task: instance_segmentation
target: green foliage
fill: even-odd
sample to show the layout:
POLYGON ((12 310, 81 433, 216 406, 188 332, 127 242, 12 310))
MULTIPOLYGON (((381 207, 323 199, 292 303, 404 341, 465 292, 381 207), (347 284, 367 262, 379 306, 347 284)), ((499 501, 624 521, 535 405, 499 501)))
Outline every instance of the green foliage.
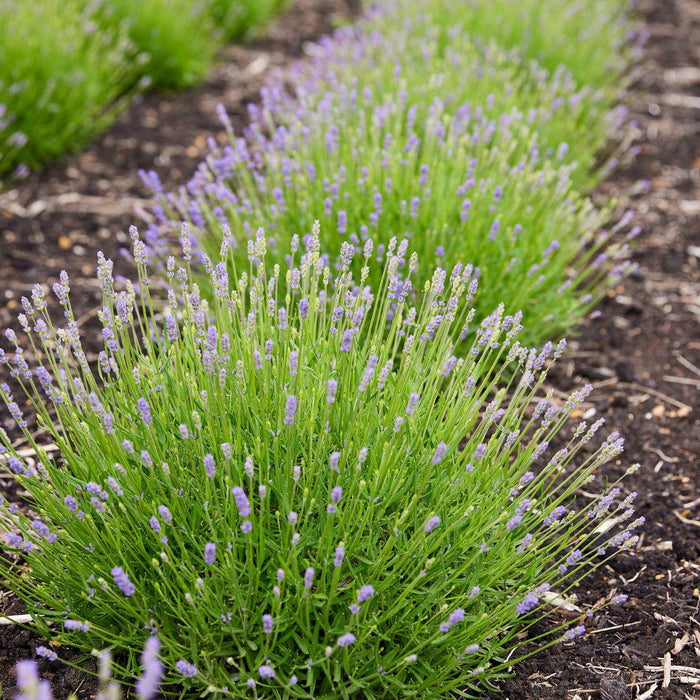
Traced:
POLYGON ((208 13, 213 20, 217 30, 221 31, 226 41, 244 38, 264 25, 274 14, 278 12, 287 4, 288 0, 207 0, 206 4, 208 13))
POLYGON ((95 18, 104 33, 124 32, 128 35, 133 48, 128 57, 129 61, 138 67, 139 74, 149 79, 152 88, 179 89, 195 84, 201 80, 210 66, 214 54, 220 43, 220 36, 215 30, 205 6, 198 0, 102 0, 88 5, 93 8, 95 18))
POLYGON ((239 39, 264 23, 283 4, 276 0, 93 0, 6 0, 0 4, 0 177, 19 175, 84 146, 105 128, 134 92, 149 85, 153 88, 178 89, 193 85, 202 80, 223 40, 239 39))
MULTIPOLYGON (((564 347, 529 350, 516 341, 521 322, 499 308, 479 327, 472 349, 459 359, 452 354, 474 314, 469 305, 476 286, 471 267, 434 271, 419 305, 395 296, 396 270, 418 276, 419 262, 403 242, 389 244, 381 282, 369 288, 371 248, 367 245, 359 278, 352 275, 352 246, 345 246, 335 275, 323 260, 317 227, 283 271, 267 262, 267 241, 259 234, 250 250, 250 269, 229 283, 232 238, 210 268, 216 294, 209 304, 200 297, 192 272, 189 233, 183 235, 184 259, 170 261, 165 316, 155 311, 142 242, 132 230, 140 284, 115 293, 109 261, 99 263, 105 347, 96 372, 86 362, 68 300, 66 276, 54 288, 68 322, 64 329, 54 327, 42 291, 36 287, 23 324, 44 366, 30 371, 21 352, 3 360, 16 370, 42 427, 63 456, 57 461, 38 444, 6 385, 0 392, 37 456, 33 463, 23 462, 6 438, 4 460, 29 498, 32 516, 3 503, 0 514, 7 526, 4 583, 22 597, 42 634, 80 649, 109 648, 132 675, 149 630, 158 637, 166 681, 183 682, 189 695, 209 690, 223 696, 246 697, 251 684, 268 697, 424 697, 477 693, 489 679, 501 677, 516 657, 520 634, 550 615, 577 580, 635 541, 634 524, 601 539, 597 525, 609 513, 624 523, 633 512, 611 492, 603 500, 579 489, 622 445, 615 433, 594 451, 588 446, 600 425, 580 425, 557 453, 548 447, 589 389, 574 392, 564 404, 540 394, 548 366, 564 347)), ((532 633, 542 648, 557 641, 572 621, 555 618, 547 633, 532 633)))
POLYGON ((0 4, 0 105, 4 105, 7 124, 0 132, 0 175, 11 172, 21 164, 32 169, 66 152, 82 147, 111 121, 127 86, 133 82, 133 74, 124 59, 125 41, 120 33, 108 36, 96 30, 83 8, 84 0, 7 0, 0 4))
POLYGON ((503 47, 515 49, 519 54, 538 61, 547 70, 554 71, 563 65, 571 72, 579 85, 610 88, 613 93, 619 93, 621 82, 635 51, 635 46, 629 42, 632 26, 628 13, 631 3, 627 0, 434 0, 427 3, 408 0, 402 3, 402 11, 420 17, 427 15, 447 33, 455 26, 462 26, 472 34, 489 40, 494 39, 503 47))

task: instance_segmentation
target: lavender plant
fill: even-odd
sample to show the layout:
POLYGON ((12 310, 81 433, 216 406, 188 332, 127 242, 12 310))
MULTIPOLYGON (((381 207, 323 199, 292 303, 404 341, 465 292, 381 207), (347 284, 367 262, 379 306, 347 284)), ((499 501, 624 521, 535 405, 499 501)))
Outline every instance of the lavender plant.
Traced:
POLYGON ((473 35, 489 39, 495 38, 502 46, 515 49, 525 56, 535 59, 551 72, 564 64, 579 84, 608 88, 617 93, 631 62, 637 58, 644 39, 644 31, 629 17, 636 0, 527 0, 515 3, 510 0, 434 0, 426 4, 409 0, 402 3, 402 11, 412 16, 429 14, 432 21, 447 30, 458 23, 466 25, 473 35))
POLYGON ((287 4, 287 0, 207 0, 206 5, 207 12, 214 22, 216 27, 222 31, 223 37, 226 41, 236 40, 248 37, 270 20, 273 15, 278 12, 287 4))
POLYGON ((389 241, 379 282, 372 286, 373 244, 367 241, 361 253, 345 243, 337 265, 330 265, 317 227, 300 242, 295 236, 286 268, 269 261, 268 242, 261 230, 250 244, 246 271, 238 267, 232 236, 225 237, 219 257, 201 261, 216 294, 209 300, 201 297, 189 230, 182 231, 182 257, 168 259, 165 307, 154 297, 144 242, 132 228, 139 284, 117 288, 109 260, 99 260, 104 348, 94 368, 87 359, 69 300, 69 280, 64 273, 53 288, 64 323, 55 324, 51 300, 36 286, 19 320, 34 359, 32 368, 16 334, 5 333, 14 353, 3 351, 0 359, 30 403, 2 386, 4 402, 35 457, 22 457, 4 433, 2 462, 28 495, 29 511, 6 501, 0 507, 5 546, 3 580, 24 600, 41 634, 79 649, 109 648, 133 676, 145 639, 157 635, 164 681, 181 683, 185 694, 363 697, 469 695, 505 673, 525 633, 542 648, 584 633, 583 619, 563 618, 551 604, 568 596, 577 580, 634 542, 631 497, 620 502, 617 482, 595 497, 581 487, 623 448, 615 432, 596 449, 589 447, 602 423, 579 424, 568 440, 561 429, 590 388, 577 391, 561 404, 541 390, 548 367, 565 346, 529 349, 519 343, 520 319, 500 306, 477 327, 470 351, 458 358, 454 349, 474 322, 475 269, 460 264, 420 276, 417 255, 408 255, 408 242, 389 241), (419 303, 414 306, 407 279, 429 278, 419 303), (551 618, 546 633, 534 624, 551 618))
MULTIPOLYGON (((391 30, 409 10, 402 6, 356 27, 345 29, 319 47, 309 68, 300 69, 291 95, 277 78, 262 92, 262 106, 250 108, 250 126, 237 138, 224 111, 219 114, 232 139, 224 149, 211 140, 211 153, 188 184, 177 193, 165 193, 154 173, 142 174, 154 193, 156 222, 146 237, 153 249, 168 250, 162 238, 177 231, 182 220, 189 220, 205 253, 213 256, 227 230, 236 232, 240 261, 257 227, 266 226, 278 262, 289 256, 290 234, 303 235, 317 217, 322 221, 323 247, 335 255, 346 241, 359 250, 366 239, 376 240, 379 260, 393 235, 406 236, 423 258, 435 256, 449 264, 460 258, 477 264, 486 291, 477 306, 477 317, 482 320, 501 299, 510 313, 522 309, 532 341, 563 333, 592 307, 622 273, 627 246, 610 245, 610 232, 602 231, 613 203, 598 211, 580 191, 604 171, 592 171, 593 161, 608 137, 622 129, 624 111, 612 110, 610 98, 590 87, 579 87, 563 67, 551 74, 535 63, 524 65, 519 54, 476 44, 458 23, 447 32, 429 14, 391 30)), ((615 230, 629 225, 626 217, 615 230)))
POLYGON ((99 33, 80 0, 8 0, 0 5, 0 104, 4 105, 4 117, 8 122, 0 132, 0 176, 12 173, 19 166, 33 168, 66 152, 82 146, 112 119, 119 104, 118 100, 133 80, 133 75, 124 56, 127 46, 125 38, 119 31, 109 36, 99 33))
MULTIPOLYGON (((147 639, 141 656, 142 668, 141 676, 135 686, 135 696, 141 700, 150 700, 157 696, 162 670, 162 666, 159 659, 160 645, 157 636, 152 636, 147 639)), ((40 679, 37 661, 29 659, 18 661, 15 667, 18 693, 14 696, 15 700, 52 700, 53 696, 49 681, 40 679)), ((96 700, 121 700, 122 694, 119 684, 113 680, 113 660, 110 651, 97 652, 93 650, 92 654, 98 658, 98 690, 95 696, 96 700)), ((51 662, 58 659, 57 652, 43 645, 36 648, 36 655, 51 662)), ((78 700, 77 694, 71 693, 67 700, 78 700)))
POLYGON ((181 89, 200 82, 210 67, 215 51, 220 45, 220 39, 204 4, 196 0, 92 0, 84 3, 104 33, 123 32, 129 37, 132 48, 128 55, 129 61, 137 68, 136 77, 147 78, 151 86, 167 89, 181 89))

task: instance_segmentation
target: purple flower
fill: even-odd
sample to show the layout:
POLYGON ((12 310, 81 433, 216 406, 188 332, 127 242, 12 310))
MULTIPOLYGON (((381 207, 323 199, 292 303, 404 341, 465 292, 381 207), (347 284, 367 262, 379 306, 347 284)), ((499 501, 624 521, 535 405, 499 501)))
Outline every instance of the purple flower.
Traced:
POLYGON ((197 672, 197 666, 189 663, 181 658, 176 664, 176 668, 177 672, 186 677, 191 678, 195 676, 197 672))
POLYGON ((428 533, 432 532, 440 523, 440 517, 436 515, 429 518, 424 526, 424 532, 428 533))
POLYGON ((434 454, 432 460, 433 464, 435 465, 439 464, 442 460, 446 451, 447 447, 444 442, 440 442, 437 446, 434 454))
POLYGON ((537 595, 533 592, 529 592, 521 602, 516 605, 516 611, 518 615, 522 615, 534 609, 538 605, 539 599, 537 595))
POLYGON ((297 409, 297 398, 293 395, 289 395, 286 401, 285 409, 285 413, 284 424, 290 426, 294 423, 294 419, 297 409))
POLYGON ((339 466, 340 452, 334 451, 336 452, 331 453, 329 460, 329 466, 332 472, 333 471, 339 472, 339 466))
POLYGON ((29 660, 21 660, 16 663, 17 688, 22 691, 27 691, 15 696, 16 700, 24 700, 30 698, 37 700, 51 700, 51 689, 48 681, 42 680, 41 682, 38 677, 38 667, 35 661, 29 660))
POLYGON ((44 646, 40 646, 35 649, 37 655, 48 659, 51 661, 55 661, 58 657, 56 652, 51 649, 44 646))
POLYGON ((78 506, 76 499, 72 496, 69 495, 65 497, 64 502, 69 511, 74 512, 77 510, 78 506))
POLYGON ((71 631, 75 631, 88 632, 89 628, 87 623, 72 619, 66 619, 64 622, 64 627, 71 631))
POLYGON ((215 460, 213 456, 209 453, 204 456, 204 465, 206 473, 208 478, 213 479, 216 473, 215 460))
POLYGON ((301 319, 305 319, 308 317, 309 307, 309 303, 307 299, 304 298, 299 301, 299 315, 301 319))
POLYGON ((482 443, 477 446, 474 451, 473 456, 473 461, 479 461, 485 454, 487 449, 486 445, 482 443))
POLYGON ((269 614, 264 614, 262 617, 263 632, 267 635, 271 634, 273 630, 274 622, 273 617, 269 614))
POLYGON ((355 329, 350 328, 344 331, 340 347, 341 352, 349 352, 351 347, 353 338, 355 334, 355 329))
POLYGON ((344 546, 340 545, 335 548, 334 565, 336 568, 341 566, 344 559, 345 553, 344 546))
POLYGON ((266 679, 273 679, 275 676, 275 672, 273 668, 269 664, 265 664, 258 668, 258 672, 261 678, 266 679))
POLYGON ((351 633, 347 633, 340 636, 337 641, 337 645, 340 647, 347 647, 354 643, 356 639, 355 635, 351 633))
POLYGON ((451 628, 457 625, 464 620, 465 615, 465 611, 461 608, 457 608, 452 612, 450 616, 446 622, 441 623, 440 630, 444 633, 448 632, 451 628))
POLYGON ((143 397, 140 397, 137 405, 143 421, 147 426, 152 422, 152 418, 150 406, 147 400, 143 397))
POLYGON ((156 696, 163 669, 162 665, 159 658, 160 650, 160 643, 156 636, 151 636, 145 643, 141 659, 143 669, 143 673, 136 685, 136 689, 138 696, 144 700, 149 700, 156 696))
POLYGON ((289 368, 290 376, 296 376, 298 372, 298 351, 291 351, 289 357, 289 368))
POLYGON ((169 509, 166 506, 162 505, 158 507, 158 512, 161 517, 166 524, 170 524, 172 521, 172 515, 169 509))
POLYGON ((331 501, 335 503, 339 503, 342 497, 343 491, 342 487, 337 486, 332 489, 331 494, 331 501))
POLYGON ((563 641, 571 641, 577 637, 583 635, 586 631, 585 625, 579 625, 566 631, 562 638, 563 641))
POLYGON ((204 559, 206 564, 210 565, 214 563, 216 558, 216 545, 210 542, 205 545, 204 554, 204 559))
POLYGON ((407 404, 405 412, 409 415, 413 415, 414 413, 420 397, 417 393, 414 392, 410 394, 407 404))
POLYGON ((357 598, 359 603, 363 603, 373 597, 375 591, 372 585, 365 585, 359 589, 357 598))
POLYGON ((338 384, 335 379, 329 379, 327 385, 327 402, 330 404, 335 402, 338 384))
POLYGON ((126 597, 133 595, 135 591, 135 587, 122 567, 115 567, 111 570, 111 574, 115 583, 126 597))
POLYGON ((234 496, 235 503, 242 518, 246 518, 250 516, 251 512, 250 503, 243 489, 239 487, 233 487, 232 492, 234 496))
POLYGON ((306 569, 304 579, 304 586, 307 590, 312 588, 315 574, 314 568, 310 567, 306 569))

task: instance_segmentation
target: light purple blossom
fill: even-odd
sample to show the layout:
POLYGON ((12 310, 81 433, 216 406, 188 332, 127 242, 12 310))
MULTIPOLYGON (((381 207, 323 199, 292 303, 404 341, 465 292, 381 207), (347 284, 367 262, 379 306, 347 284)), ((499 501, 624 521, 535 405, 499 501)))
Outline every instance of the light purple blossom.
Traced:
POLYGON ((442 460, 445 454, 447 447, 444 442, 440 442, 437 446, 435 450, 434 454, 432 458, 432 463, 435 465, 439 464, 442 460))
POLYGON ((89 628, 88 624, 84 622, 72 619, 65 619, 64 622, 64 627, 71 631, 75 631, 88 632, 89 628))
POLYGON ((264 634, 268 635, 272 633, 274 625, 273 617, 269 614, 263 614, 262 619, 262 623, 264 634))
POLYGON ((258 668, 258 672, 261 678, 266 679, 273 679, 275 676, 275 672, 273 668, 268 664, 264 664, 266 665, 262 665, 258 668))
POLYGON ((314 568, 310 567, 306 569, 304 577, 304 586, 307 590, 312 588, 315 574, 314 568))
POLYGON ((297 409, 297 398, 293 395, 288 395, 285 406, 285 413, 284 424, 288 426, 293 425, 295 416, 297 409))
POLYGON ((251 511, 250 503, 243 489, 239 487, 233 487, 232 492, 234 496, 235 503, 242 518, 250 517, 251 511))
POLYGON ((347 647, 353 644, 356 640, 355 635, 351 633, 347 633, 340 636, 337 641, 337 645, 340 647, 347 647))
POLYGON ((216 466, 214 456, 208 453, 205 456, 203 461, 206 473, 208 478, 212 479, 216 474, 216 466))
POLYGON ((176 668, 177 672, 186 677, 190 678, 194 677, 197 673, 197 665, 191 664, 181 658, 176 664, 176 668))
POLYGON ((440 523, 440 517, 436 515, 429 518, 424 526, 424 532, 428 533, 432 532, 440 523))
POLYGON ((130 580, 127 573, 123 569, 122 567, 115 567, 111 570, 111 574, 115 583, 120 589, 124 596, 129 597, 135 593, 135 586, 130 580))
POLYGON ((375 592, 373 586, 368 584, 363 586, 359 589, 357 597, 359 603, 363 603, 372 598, 375 592))
POLYGON ((152 636, 145 642, 143 653, 141 658, 143 670, 142 676, 137 682, 136 687, 136 691, 139 697, 144 700, 149 700, 156 696, 163 671, 163 667, 159 659, 160 649, 160 643, 156 636, 152 636))
POLYGON ((214 563, 216 558, 216 544, 210 542, 205 545, 204 554, 204 559, 206 564, 210 565, 214 563))

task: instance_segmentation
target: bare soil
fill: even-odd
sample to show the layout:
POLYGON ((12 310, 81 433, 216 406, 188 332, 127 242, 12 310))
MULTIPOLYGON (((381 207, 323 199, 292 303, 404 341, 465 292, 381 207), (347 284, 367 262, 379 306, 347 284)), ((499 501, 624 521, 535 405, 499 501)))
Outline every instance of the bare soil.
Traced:
MULTIPOLYGON (((623 461, 607 469, 612 475, 639 461, 643 468, 628 481, 627 489, 638 491, 638 511, 648 519, 638 549, 588 578, 579 586, 578 597, 584 606, 608 595, 613 588, 630 596, 628 603, 589 620, 588 633, 574 643, 560 644, 519 664, 498 692, 511 700, 561 698, 606 700, 700 698, 700 404, 700 3, 692 0, 645 0, 639 5, 650 31, 643 79, 632 89, 627 101, 641 128, 640 155, 599 188, 598 197, 628 193, 645 180, 651 185, 631 202, 643 231, 633 254, 640 270, 614 290, 600 307, 600 315, 577 328, 570 350, 551 379, 552 388, 564 392, 587 381, 597 388, 581 412, 606 418, 608 426, 620 430, 628 441, 623 461)), ((208 80, 200 87, 174 96, 148 95, 133 104, 92 148, 37 175, 0 198, 0 328, 11 324, 33 282, 53 280, 63 268, 74 278, 75 305, 97 351, 99 340, 95 317, 99 299, 94 277, 97 249, 116 260, 128 239, 127 231, 149 199, 136 174, 138 168, 158 170, 167 187, 184 183, 204 152, 206 137, 221 135, 214 108, 222 101, 238 127, 245 122, 246 104, 255 99, 266 73, 303 55, 304 43, 330 31, 335 22, 357 14, 358 0, 299 0, 252 46, 228 48, 208 80)), ((0 682, 10 698, 15 660, 32 656, 39 639, 15 626, 0 626, 0 682)), ((79 698, 93 697, 94 685, 88 674, 43 660, 40 667, 60 699, 78 687, 79 698)), ((0 592, 0 614, 21 613, 21 603, 0 592)), ((0 492, 11 488, 0 476, 0 492)))

